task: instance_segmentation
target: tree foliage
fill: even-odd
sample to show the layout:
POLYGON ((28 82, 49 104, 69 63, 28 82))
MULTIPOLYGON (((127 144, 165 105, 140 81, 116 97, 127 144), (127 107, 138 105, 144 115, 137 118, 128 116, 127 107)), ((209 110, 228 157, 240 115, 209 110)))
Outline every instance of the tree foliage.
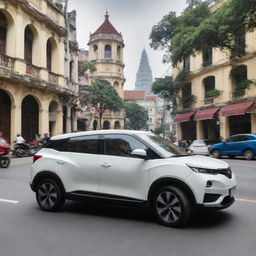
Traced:
POLYGON ((108 81, 101 78, 97 78, 91 83, 93 84, 87 87, 86 86, 86 90, 84 94, 82 95, 81 100, 82 105, 87 105, 87 106, 96 108, 97 112, 99 113, 100 121, 100 128, 102 127, 101 124, 102 116, 106 109, 116 112, 120 111, 123 107, 123 102, 117 92, 108 81))
POLYGON ((174 66, 188 56, 195 54, 196 51, 202 51, 214 47, 229 50, 231 59, 237 56, 239 56, 245 47, 244 42, 244 36, 246 31, 252 31, 256 26, 256 0, 230 0, 225 3, 214 12, 210 11, 207 1, 204 2, 193 0, 188 1, 188 6, 181 15, 177 17, 175 13, 172 12, 164 17, 158 24, 153 27, 150 36, 151 46, 155 49, 165 48, 169 55, 164 57, 164 61, 172 61, 174 66))
POLYGON ((133 103, 129 103, 125 104, 125 108, 126 116, 127 117, 129 121, 127 123, 127 128, 135 130, 139 130, 143 129, 147 127, 148 115, 148 114, 145 108, 141 106, 136 103, 132 102, 133 103))
POLYGON ((79 61, 78 64, 78 70, 79 74, 83 75, 85 71, 90 70, 91 73, 96 71, 96 67, 91 63, 87 61, 79 61))

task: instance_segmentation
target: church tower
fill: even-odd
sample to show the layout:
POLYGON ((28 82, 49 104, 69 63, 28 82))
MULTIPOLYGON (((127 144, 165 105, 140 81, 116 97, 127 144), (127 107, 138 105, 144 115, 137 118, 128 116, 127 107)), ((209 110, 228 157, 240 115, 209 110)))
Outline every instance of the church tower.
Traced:
MULTIPOLYGON (((94 78, 101 77, 109 82, 115 88, 119 95, 123 100, 124 96, 124 82, 125 84, 124 71, 123 54, 124 42, 122 36, 109 21, 109 16, 106 11, 105 20, 101 26, 92 34, 91 33, 88 45, 89 47, 89 60, 96 67, 96 71, 89 75, 89 84, 91 84, 94 78)), ((120 110, 120 113, 113 113, 109 111, 105 111, 103 118, 103 128, 107 129, 111 129, 116 128, 116 129, 123 128, 124 124, 124 116, 123 111, 120 110)), ((95 117, 93 128, 96 129, 97 117, 95 117)), ((99 128, 99 123, 97 127, 99 128)))
POLYGON ((136 77, 135 90, 142 90, 151 91, 151 87, 153 82, 152 72, 150 67, 146 51, 143 48, 143 50, 140 61, 139 69, 138 69, 136 77))

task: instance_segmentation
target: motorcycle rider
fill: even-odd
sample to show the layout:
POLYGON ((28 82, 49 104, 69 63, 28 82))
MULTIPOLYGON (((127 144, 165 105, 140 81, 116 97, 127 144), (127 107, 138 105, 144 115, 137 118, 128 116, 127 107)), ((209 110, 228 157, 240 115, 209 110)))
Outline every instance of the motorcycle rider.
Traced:
POLYGON ((25 139, 22 137, 20 133, 18 133, 15 141, 16 144, 20 144, 25 143, 25 139))

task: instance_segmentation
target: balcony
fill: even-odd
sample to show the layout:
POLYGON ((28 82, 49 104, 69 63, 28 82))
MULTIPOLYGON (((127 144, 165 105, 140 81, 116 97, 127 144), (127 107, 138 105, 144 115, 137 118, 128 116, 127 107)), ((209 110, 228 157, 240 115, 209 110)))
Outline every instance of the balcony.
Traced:
POLYGON ((245 89, 239 89, 241 90, 236 90, 232 92, 232 97, 235 98, 239 98, 244 96, 245 94, 245 89))
POLYGON ((14 59, 8 56, 4 55, 0 55, 0 67, 3 67, 8 69, 13 70, 14 66, 14 59))
POLYGON ((205 98, 204 100, 204 104, 206 105, 215 103, 214 102, 214 97, 210 97, 212 98, 205 98))
POLYGON ((37 77, 39 78, 40 76, 40 68, 31 64, 26 64, 26 72, 27 74, 32 76, 37 77))
POLYGON ((58 75, 54 73, 50 72, 48 74, 48 81, 52 83, 58 84, 58 75))

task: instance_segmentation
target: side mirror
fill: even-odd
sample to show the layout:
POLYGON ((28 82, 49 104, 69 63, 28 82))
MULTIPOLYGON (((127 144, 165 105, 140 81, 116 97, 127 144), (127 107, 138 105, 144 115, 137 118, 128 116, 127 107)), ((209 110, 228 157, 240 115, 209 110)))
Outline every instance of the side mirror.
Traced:
POLYGON ((146 158, 147 156, 147 152, 143 149, 136 149, 132 151, 131 155, 133 155, 138 156, 142 158, 146 158))

